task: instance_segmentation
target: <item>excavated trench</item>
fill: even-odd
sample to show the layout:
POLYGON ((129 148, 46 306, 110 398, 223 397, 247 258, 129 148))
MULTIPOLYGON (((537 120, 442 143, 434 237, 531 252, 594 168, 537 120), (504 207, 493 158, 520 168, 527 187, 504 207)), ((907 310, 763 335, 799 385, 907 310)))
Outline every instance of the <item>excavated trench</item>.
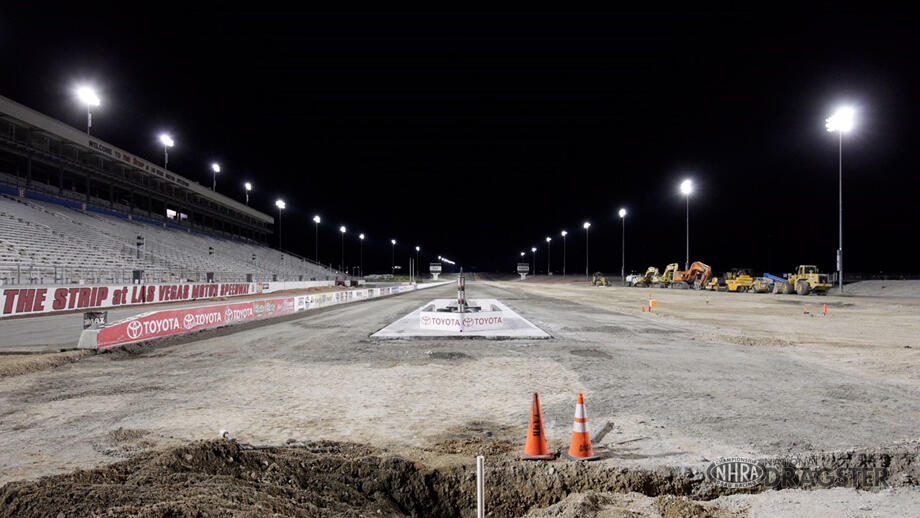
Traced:
MULTIPOLYGON (((475 461, 436 468, 357 444, 329 442, 297 443, 289 446, 251 449, 230 440, 199 442, 159 452, 142 453, 133 459, 98 468, 8 484, 0 489, 0 517, 129 515, 136 516, 218 516, 230 514, 300 516, 362 516, 469 517, 475 508, 475 461)), ((574 493, 638 493, 651 497, 678 498, 699 509, 698 514, 683 506, 679 514, 714 515, 694 502, 729 494, 760 491, 764 489, 729 489, 709 483, 703 473, 686 470, 652 470, 628 469, 604 463, 527 463, 516 460, 509 454, 499 454, 490 459, 487 472, 487 507, 491 517, 519 516, 559 503, 574 493)), ((914 485, 918 479, 917 448, 915 444, 897 453, 859 452, 818 455, 796 461, 800 465, 885 468, 889 480, 901 485, 914 485)))

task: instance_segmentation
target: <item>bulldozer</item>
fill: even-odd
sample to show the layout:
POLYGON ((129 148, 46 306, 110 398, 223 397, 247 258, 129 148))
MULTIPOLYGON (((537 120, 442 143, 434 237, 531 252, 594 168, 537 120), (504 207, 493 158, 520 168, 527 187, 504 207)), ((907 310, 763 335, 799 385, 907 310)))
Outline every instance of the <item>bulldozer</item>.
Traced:
POLYGON ((806 295, 813 293, 820 295, 824 295, 833 287, 832 283, 828 282, 827 274, 821 274, 817 266, 813 265, 799 265, 794 273, 788 275, 782 283, 778 281, 774 283, 774 293, 806 295))
POLYGON ((600 272, 595 272, 592 279, 592 286, 598 286, 609 287, 610 283, 608 279, 605 275, 600 272))
POLYGON ((673 282, 669 283, 671 288, 689 288, 700 289, 708 284, 712 273, 712 268, 704 263, 697 261, 690 265, 688 270, 674 272, 673 277, 673 282))

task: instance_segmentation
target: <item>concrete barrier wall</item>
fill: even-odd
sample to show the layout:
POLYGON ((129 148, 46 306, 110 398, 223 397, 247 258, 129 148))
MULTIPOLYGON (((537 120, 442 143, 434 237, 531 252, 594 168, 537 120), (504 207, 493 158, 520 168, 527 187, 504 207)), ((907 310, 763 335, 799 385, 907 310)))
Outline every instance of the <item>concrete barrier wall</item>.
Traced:
POLYGON ((340 304, 399 294, 450 283, 449 282, 347 290, 288 297, 272 298, 162 310, 145 313, 126 319, 108 324, 100 328, 83 330, 79 340, 78 348, 102 350, 128 344, 153 340, 253 321, 277 317, 303 311, 340 304))
POLYGON ((150 284, 90 286, 45 286, 33 288, 9 288, 0 290, 0 318, 25 315, 34 315, 79 310, 109 309, 126 306, 198 300, 219 297, 229 297, 277 292, 285 290, 332 286, 334 281, 280 281, 276 282, 150 284))

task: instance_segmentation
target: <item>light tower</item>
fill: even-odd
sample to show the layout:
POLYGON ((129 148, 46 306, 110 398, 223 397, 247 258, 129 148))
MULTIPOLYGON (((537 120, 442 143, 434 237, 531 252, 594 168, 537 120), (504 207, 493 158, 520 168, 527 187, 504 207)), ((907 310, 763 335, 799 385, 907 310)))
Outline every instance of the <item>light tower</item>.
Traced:
POLYGON ((843 233, 842 228, 843 213, 842 198, 842 142, 843 134, 851 131, 855 125, 855 110, 851 107, 845 106, 837 109, 833 115, 826 119, 826 128, 828 132, 838 132, 838 198, 839 210, 838 233, 839 241, 837 255, 837 261, 838 283, 840 292, 843 293, 843 254, 842 237, 843 233))
POLYGON ((221 169, 220 165, 216 162, 215 162, 211 164, 212 174, 212 191, 216 191, 216 173, 220 173, 221 169))
POLYGON ((168 149, 174 146, 174 141, 171 136, 165 133, 159 134, 159 142, 163 145, 164 149, 164 168, 168 168, 168 149))
POLYGON ((625 218, 627 214, 627 210, 624 208, 620 208, 618 214, 621 219, 622 229, 622 237, 621 250, 622 254, 621 261, 621 281, 625 287, 625 218))
POLYGON ((583 227, 585 231, 586 239, 586 278, 590 278, 589 267, 589 230, 591 223, 587 221, 583 223, 583 227))
POLYGON ((689 270, 689 203, 693 188, 692 182, 690 179, 686 179, 680 183, 680 191, 686 198, 686 247, 685 270, 689 270))
POLYGON ((89 135, 91 131, 92 121, 92 116, 91 109, 100 105, 101 101, 94 89, 88 86, 81 86, 76 89, 76 95, 80 102, 86 106, 87 112, 87 134, 89 135))

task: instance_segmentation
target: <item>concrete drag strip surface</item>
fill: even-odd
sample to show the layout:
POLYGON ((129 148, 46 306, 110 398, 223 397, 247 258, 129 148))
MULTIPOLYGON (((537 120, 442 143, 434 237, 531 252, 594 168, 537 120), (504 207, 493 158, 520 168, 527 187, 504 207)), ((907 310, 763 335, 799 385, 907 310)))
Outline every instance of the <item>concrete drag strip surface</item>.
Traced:
MULTIPOLYGON (((331 309, 292 320, 190 343, 127 354, 100 355, 50 370, 0 379, 0 483, 120 460, 131 454, 111 441, 114 430, 139 430, 145 435, 143 449, 159 448, 191 440, 213 438, 224 428, 245 443, 281 444, 290 438, 366 442, 411 457, 448 458, 454 453, 432 449, 446 434, 488 422, 504 440, 523 443, 532 391, 540 392, 550 448, 567 447, 576 395, 584 391, 590 432, 612 421, 613 428, 601 443, 610 452, 602 462, 633 468, 669 466, 703 468, 718 457, 787 457, 854 448, 895 449, 916 440, 920 416, 920 380, 903 377, 891 381, 873 368, 863 373, 849 364, 865 352, 860 348, 766 340, 756 346, 718 342, 719 326, 641 314, 631 305, 612 302, 618 291, 577 287, 536 287, 527 283, 468 283, 469 296, 496 298, 555 338, 548 340, 444 340, 378 341, 368 336, 435 297, 450 298, 452 285, 331 309)), ((738 304, 766 300, 740 296, 738 304)))

